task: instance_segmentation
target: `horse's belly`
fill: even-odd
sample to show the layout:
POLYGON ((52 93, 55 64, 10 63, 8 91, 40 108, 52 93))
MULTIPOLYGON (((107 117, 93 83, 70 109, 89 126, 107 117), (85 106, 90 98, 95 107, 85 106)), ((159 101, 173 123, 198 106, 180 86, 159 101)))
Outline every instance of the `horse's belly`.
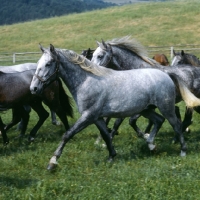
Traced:
POLYGON ((128 117, 133 115, 136 114, 140 113, 142 110, 146 109, 149 104, 149 103, 148 99, 141 101, 141 99, 137 99, 134 101, 130 99, 130 100, 125 99, 120 101, 116 99, 116 101, 109 102, 107 106, 103 107, 101 115, 103 116, 116 117, 128 117))

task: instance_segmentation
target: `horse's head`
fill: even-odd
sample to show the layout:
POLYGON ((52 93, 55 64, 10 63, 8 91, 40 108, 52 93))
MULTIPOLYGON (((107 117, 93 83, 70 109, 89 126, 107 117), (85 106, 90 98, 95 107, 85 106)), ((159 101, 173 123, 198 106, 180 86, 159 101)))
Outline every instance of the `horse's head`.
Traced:
POLYGON ((39 60, 37 64, 37 68, 34 76, 33 77, 30 87, 31 92, 34 94, 41 94, 44 88, 57 78, 58 68, 59 70, 59 64, 58 55, 53 45, 50 45, 50 48, 48 49, 43 48, 40 44, 40 48, 43 53, 42 57, 39 60))
POLYGON ((111 62, 112 58, 112 49, 110 45, 105 43, 102 39, 102 43, 98 42, 97 41, 98 48, 94 51, 93 56, 91 61, 95 63, 96 64, 106 67, 107 67, 107 65, 111 62))
POLYGON ((93 50, 89 48, 87 50, 83 50, 81 54, 82 55, 88 59, 91 60, 92 58, 92 57, 94 50, 93 50))
POLYGON ((185 58, 185 54, 183 50, 180 52, 175 52, 173 49, 173 53, 174 57, 172 61, 171 66, 176 66, 177 65, 184 64, 185 63, 184 58, 185 58))

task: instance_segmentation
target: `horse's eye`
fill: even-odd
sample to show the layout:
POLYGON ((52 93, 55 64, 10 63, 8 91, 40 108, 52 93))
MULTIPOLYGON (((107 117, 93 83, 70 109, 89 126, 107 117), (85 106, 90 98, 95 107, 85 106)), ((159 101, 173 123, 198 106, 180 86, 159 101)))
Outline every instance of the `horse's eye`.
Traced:
POLYGON ((49 61, 46 65, 47 67, 50 66, 50 62, 49 61))
POLYGON ((98 59, 102 59, 104 57, 102 55, 98 55, 98 59))

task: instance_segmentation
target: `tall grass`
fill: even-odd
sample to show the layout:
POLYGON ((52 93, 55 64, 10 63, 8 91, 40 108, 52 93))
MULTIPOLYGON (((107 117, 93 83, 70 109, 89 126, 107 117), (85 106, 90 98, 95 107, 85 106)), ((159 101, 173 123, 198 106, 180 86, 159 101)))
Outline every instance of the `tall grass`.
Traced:
MULTIPOLYGON (((119 135, 114 138, 114 145, 117 151, 117 155, 113 163, 107 163, 106 159, 108 155, 107 149, 93 145, 99 132, 94 125, 89 126, 74 137, 66 146, 60 159, 57 169, 51 173, 47 171, 46 167, 62 136, 65 131, 63 126, 54 127, 49 118, 38 132, 35 143, 28 144, 27 139, 19 140, 14 138, 19 134, 14 126, 8 133, 10 144, 5 147, 0 144, 0 199, 20 200, 39 199, 45 200, 54 199, 63 200, 70 199, 91 200, 98 199, 103 200, 154 199, 173 199, 199 199, 200 176, 199 171, 200 154, 199 115, 195 113, 190 134, 185 134, 189 154, 184 158, 179 157, 180 145, 171 143, 174 133, 167 121, 163 125, 155 140, 157 151, 150 152, 145 141, 136 137, 135 133, 128 124, 128 119, 125 120, 119 130, 119 135)), ((115 7, 103 10, 48 19, 7 26, 0 26, 0 52, 17 51, 38 51, 37 43, 41 42, 45 46, 51 43, 57 47, 78 50, 96 46, 95 40, 106 39, 104 40, 131 34, 145 45, 161 45, 198 43, 199 15, 199 3, 194 1, 178 1, 172 2, 130 5, 121 7, 115 7)), ((38 119, 36 113, 32 110, 27 132, 27 136, 38 119)), ((7 124, 11 118, 11 110, 0 115, 7 124)), ((145 119, 141 118, 137 124, 143 131, 147 123, 145 119)), ((69 119, 70 125, 74 124, 79 115, 74 105, 75 115, 74 119, 69 119)), ((183 117, 185 107, 183 103, 179 103, 183 117)))

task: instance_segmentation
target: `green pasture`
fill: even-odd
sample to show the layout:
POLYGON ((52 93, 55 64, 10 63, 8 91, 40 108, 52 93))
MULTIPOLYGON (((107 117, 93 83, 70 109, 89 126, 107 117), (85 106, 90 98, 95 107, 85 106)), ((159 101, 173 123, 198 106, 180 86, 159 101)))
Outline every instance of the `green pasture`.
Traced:
MULTIPOLYGON (((0 200, 7 200, 69 200, 158 200, 189 200, 200 199, 200 177, 199 173, 200 157, 200 143, 199 126, 200 116, 194 112, 193 123, 190 128, 191 132, 184 135, 188 148, 187 156, 183 158, 179 156, 180 152, 180 144, 172 144, 174 132, 166 120, 156 138, 155 143, 157 147, 155 153, 149 150, 145 141, 137 136, 128 123, 128 119, 125 120, 119 130, 119 134, 113 140, 117 155, 113 163, 107 163, 108 151, 100 145, 93 145, 99 132, 93 124, 76 135, 66 146, 59 160, 57 169, 52 172, 46 170, 47 165, 58 145, 65 130, 63 126, 53 126, 49 117, 38 132, 34 143, 28 144, 27 138, 20 140, 15 138, 19 133, 15 127, 8 131, 10 142, 7 146, 0 145, 0 200)), ((145 46, 165 46, 183 44, 199 44, 200 10, 200 1, 183 1, 169 1, 162 3, 148 3, 136 4, 79 14, 75 14, 67 16, 35 21, 7 26, 0 26, 0 53, 7 52, 19 52, 38 51, 38 42, 47 47, 51 42, 55 47, 72 49, 78 52, 89 47, 93 48, 97 47, 95 41, 102 38, 106 40, 127 35, 131 35, 137 39, 145 46)), ((36 113, 32 110, 27 132, 27 136, 38 119, 36 113)), ((11 110, 0 114, 6 124, 11 120, 11 110)), ((76 106, 74 104, 74 119, 69 118, 70 125, 74 124, 79 116, 76 106)), ((147 119, 141 118, 138 122, 139 127, 144 130, 147 124, 147 119)), ((178 103, 183 118, 185 109, 184 103, 178 103)), ((108 126, 112 127, 114 120, 108 126)), ((8 63, 0 63, 1 66, 8 63)))

